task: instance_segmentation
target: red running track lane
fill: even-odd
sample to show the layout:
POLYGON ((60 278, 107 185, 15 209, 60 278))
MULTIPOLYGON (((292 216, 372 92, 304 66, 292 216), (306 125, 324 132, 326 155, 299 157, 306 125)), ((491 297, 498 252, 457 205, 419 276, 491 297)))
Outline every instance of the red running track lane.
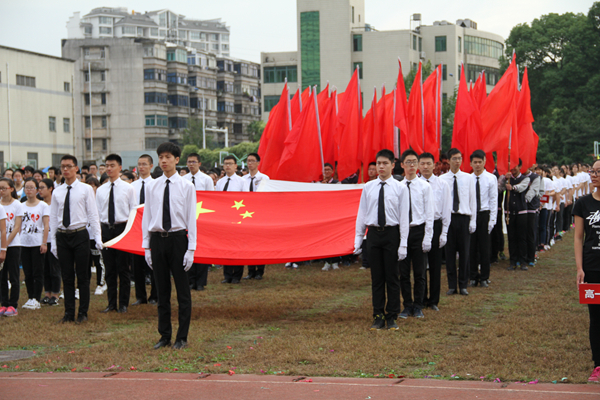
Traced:
POLYGON ((281 399, 407 399, 413 400, 426 399, 485 399, 570 400, 600 399, 600 384, 545 384, 497 383, 474 381, 421 380, 413 379, 380 379, 308 377, 313 382, 293 382, 294 376, 238 375, 213 375, 200 379, 198 374, 182 373, 103 372, 99 373, 14 373, 0 373, 0 399, 37 400, 100 399, 123 400, 146 399, 167 399, 171 400, 186 399, 258 399, 262 400, 281 399))

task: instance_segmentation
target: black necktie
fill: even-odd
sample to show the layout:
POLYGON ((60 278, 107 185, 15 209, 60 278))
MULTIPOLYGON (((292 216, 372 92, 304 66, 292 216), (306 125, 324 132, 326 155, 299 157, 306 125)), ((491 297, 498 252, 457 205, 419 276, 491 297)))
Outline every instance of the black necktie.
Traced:
POLYGON ((253 189, 253 181, 255 178, 256 177, 251 177, 251 181, 249 191, 251 192, 255 191, 253 189))
POLYGON ((409 193, 409 224, 412 223, 413 218, 412 217, 412 202, 411 195, 410 184, 412 183, 411 181, 407 181, 407 185, 409 193))
POLYGON ((109 198, 108 219, 109 225, 114 225, 115 221, 115 214, 114 193, 114 183, 111 183, 111 186, 109 198))
POLYGON ((228 189, 229 183, 231 178, 228 178, 223 190, 223 191, 227 191, 228 189))
POLYGON ((459 208, 459 203, 460 203, 459 199, 458 188, 457 179, 456 175, 454 175, 453 194, 453 212, 458 212, 459 208))
POLYGON ((68 228, 70 224, 70 191, 72 187, 73 186, 68 186, 67 189, 67 193, 65 197, 63 212, 63 227, 68 228))
POLYGON ((387 182, 380 182, 381 187, 380 187, 378 203, 378 223, 379 227, 385 227, 386 223, 385 207, 384 190, 384 186, 387 182))
POLYGON ((140 192, 140 197, 139 195, 140 200, 140 204, 144 204, 145 202, 145 181, 142 181, 142 186, 140 192))
POLYGON ((477 211, 478 213, 481 209, 481 205, 480 190, 480 182, 479 177, 477 177, 476 186, 476 193, 477 207, 477 211))
POLYGON ((196 188, 195 185, 195 176, 192 176, 192 182, 194 186, 194 188, 196 188))
POLYGON ((171 228, 170 204, 170 199, 169 186, 170 180, 167 178, 164 192, 163 205, 163 231, 168 232, 171 228))

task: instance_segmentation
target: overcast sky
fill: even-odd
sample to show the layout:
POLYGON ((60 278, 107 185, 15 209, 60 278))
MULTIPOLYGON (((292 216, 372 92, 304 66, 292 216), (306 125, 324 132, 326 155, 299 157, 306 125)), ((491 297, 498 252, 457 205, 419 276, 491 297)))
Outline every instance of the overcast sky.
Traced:
MULTIPOLYGON (((232 57, 260 62, 260 51, 292 51, 297 49, 296 32, 296 2, 292 0, 242 0, 194 1, 172 0, 166 1, 142 0, 95 0, 61 0, 57 1, 39 0, 0 0, 0 45, 18 48, 57 56, 61 56, 60 43, 67 36, 66 23, 75 11, 80 11, 82 16, 99 6, 122 7, 141 12, 167 8, 192 19, 205 19, 222 18, 231 29, 230 43, 232 57)), ((479 30, 493 32, 506 38, 512 27, 519 23, 530 22, 543 14, 573 12, 586 14, 593 1, 587 0, 466 0, 459 2, 444 0, 424 0, 419 3, 399 0, 365 0, 366 12, 365 21, 379 30, 408 29, 410 14, 422 13, 422 24, 430 25, 436 20, 446 20, 453 23, 458 19, 470 18, 478 23, 479 30)))

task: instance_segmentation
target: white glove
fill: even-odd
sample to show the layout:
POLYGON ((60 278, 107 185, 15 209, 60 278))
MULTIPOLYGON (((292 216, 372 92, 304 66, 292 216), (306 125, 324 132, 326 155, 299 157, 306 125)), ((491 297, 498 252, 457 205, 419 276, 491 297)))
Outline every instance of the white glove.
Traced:
POLYGON ((51 252, 53 256, 57 259, 58 259, 57 251, 57 247, 56 244, 51 244, 51 252))
POLYGON ((492 234, 491 233, 495 226, 495 224, 493 224, 490 222, 488 226, 488 234, 492 234))
POLYGON ((194 250, 187 250, 185 254, 183 262, 184 270, 185 271, 187 272, 192 266, 194 262, 194 250))
POLYGON ((104 247, 101 241, 97 240, 95 242, 95 246, 97 250, 101 251, 104 247))
POLYGON ((353 253, 354 255, 358 255, 362 253, 362 248, 359 244, 359 246, 355 245, 353 253))
POLYGON ((399 247, 398 252, 398 260, 404 260, 407 256, 407 247, 399 247))
POLYGON ((432 246, 431 240, 426 243, 425 244, 425 240, 422 244, 422 249, 424 253, 426 253, 430 251, 432 246))
POLYGON ((150 269, 153 269, 152 264, 151 251, 150 249, 146 249, 145 252, 145 260, 150 269))
POLYGON ((447 241, 447 234, 441 234, 439 240, 439 247, 442 248, 446 245, 447 241))
POLYGON ((469 233, 472 234, 476 231, 476 225, 470 225, 469 228, 469 233))

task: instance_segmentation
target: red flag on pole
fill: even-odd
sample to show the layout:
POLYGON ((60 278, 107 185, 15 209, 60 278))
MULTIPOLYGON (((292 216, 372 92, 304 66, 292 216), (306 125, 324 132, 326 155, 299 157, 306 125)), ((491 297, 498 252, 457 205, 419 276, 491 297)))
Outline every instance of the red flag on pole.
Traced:
POLYGON ((526 66, 525 69, 519 97, 517 112, 518 132, 519 147, 521 155, 522 165, 521 171, 524 172, 534 164, 536 163, 536 156, 539 138, 533 129, 532 124, 534 120, 531 110, 531 96, 528 81, 528 71, 526 66))
POLYGON ((337 169, 338 177, 340 181, 360 170, 362 154, 362 131, 363 125, 361 92, 357 68, 354 73, 339 104, 338 119, 339 124, 336 134, 336 143, 339 153, 337 169))
MULTIPOLYGON (((327 102, 325 109, 322 115, 320 110, 319 114, 321 125, 321 134, 323 150, 324 163, 330 163, 331 165, 335 165, 335 149, 334 138, 337 127, 337 95, 336 91, 333 91, 327 102)), ((319 109, 321 109, 321 105, 319 103, 319 109)))
POLYGON ((261 138, 258 152, 261 158, 261 171, 271 177, 275 178, 279 165, 281 156, 284 148, 284 144, 287 137, 292 128, 292 124, 290 112, 290 103, 287 83, 286 82, 278 103, 270 112, 268 121, 265 127, 261 138))
POLYGON ((441 146, 441 116, 442 112, 441 108, 442 94, 442 63, 436 67, 436 68, 423 84, 423 96, 425 123, 424 127, 425 131, 424 135, 425 139, 423 150, 432 154, 436 163, 439 159, 439 154, 441 146))
MULTIPOLYGON (((411 88, 408 103, 407 118, 408 116, 408 146, 410 147, 419 154, 423 152, 425 142, 424 129, 424 114, 423 95, 422 72, 422 66, 420 61, 419 63, 418 70, 411 88)), ((403 151, 407 149, 402 149, 403 151)))
POLYGON ((381 150, 379 141, 379 137, 382 133, 381 128, 379 125, 380 119, 379 120, 377 100, 376 89, 375 87, 372 100, 371 107, 367 112, 363 121, 363 152, 362 156, 363 164, 363 181, 368 181, 368 173, 367 166, 370 162, 375 161, 375 156, 377 151, 381 150))
MULTIPOLYGON (((399 129, 400 139, 400 153, 409 148, 408 137, 407 97, 402 72, 401 62, 398 58, 399 70, 397 80, 395 96, 394 124, 399 129)), ((397 154, 398 157, 401 154, 397 154)))

